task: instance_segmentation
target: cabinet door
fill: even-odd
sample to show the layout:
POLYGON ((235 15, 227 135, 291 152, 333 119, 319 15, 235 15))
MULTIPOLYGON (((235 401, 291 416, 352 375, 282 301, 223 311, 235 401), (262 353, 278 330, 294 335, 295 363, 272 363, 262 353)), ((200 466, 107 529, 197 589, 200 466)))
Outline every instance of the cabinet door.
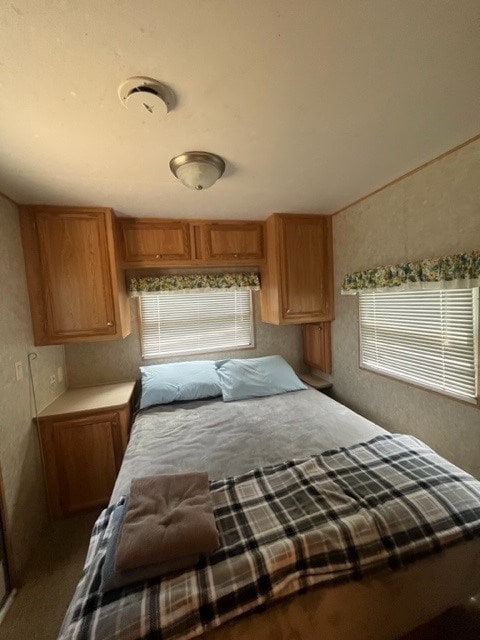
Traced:
POLYGON ((156 266, 160 263, 165 266, 191 262, 190 235, 188 223, 180 220, 167 220, 143 219, 141 220, 119 220, 119 239, 123 265, 132 267, 139 266, 156 266))
POLYGON ((312 367, 331 374, 332 368, 331 341, 331 322, 323 322, 325 323, 303 325, 303 335, 304 361, 312 367))
POLYGON ((53 422, 52 427, 53 451, 55 461, 59 511, 59 515, 67 515, 107 504, 111 494, 121 462, 123 451, 119 427, 119 418, 117 413, 111 414, 100 414, 78 419, 69 419, 53 422))
POLYGON ((113 296, 112 273, 107 242, 106 218, 103 212, 61 211, 49 212, 39 210, 35 216, 39 247, 41 276, 45 308, 45 331, 47 338, 60 341, 64 338, 79 336, 114 335, 117 331, 113 296))
POLYGON ((283 320, 292 321, 320 321, 332 319, 332 289, 331 222, 329 217, 315 216, 304 217, 291 215, 279 218, 280 230, 280 272, 283 320))
POLYGON ((203 259, 208 261, 248 263, 257 263, 263 261, 264 254, 263 223, 242 222, 234 223, 215 222, 205 224, 203 230, 204 245, 203 250, 203 259))

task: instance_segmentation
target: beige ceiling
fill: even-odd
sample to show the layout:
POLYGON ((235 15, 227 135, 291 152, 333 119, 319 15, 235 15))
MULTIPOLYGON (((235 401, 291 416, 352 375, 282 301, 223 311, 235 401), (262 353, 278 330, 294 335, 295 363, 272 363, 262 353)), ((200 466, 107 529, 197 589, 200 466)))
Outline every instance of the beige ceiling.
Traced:
POLYGON ((0 12, 0 190, 20 202, 108 205, 125 214, 181 217, 263 218, 273 211, 330 213, 480 132, 480 5, 478 0, 210 0, 4 0, 0 12), (165 117, 154 120, 124 109, 117 98, 117 85, 131 75, 148 75, 170 85, 177 95, 177 107, 165 117), (210 150, 226 158, 227 174, 207 192, 189 191, 172 176, 167 165, 171 157, 187 150, 210 150))

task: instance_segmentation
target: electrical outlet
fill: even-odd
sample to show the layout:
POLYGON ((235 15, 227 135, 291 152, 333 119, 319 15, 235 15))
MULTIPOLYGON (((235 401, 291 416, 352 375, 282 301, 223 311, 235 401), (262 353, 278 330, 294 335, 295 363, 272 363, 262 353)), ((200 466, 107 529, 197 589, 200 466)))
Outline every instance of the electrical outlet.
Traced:
POLYGON ((17 381, 19 381, 23 380, 23 365, 21 361, 15 363, 15 376, 17 381))
POLYGON ((50 386, 54 386, 56 383, 56 376, 55 374, 51 374, 49 379, 50 385, 50 386))
POLYGON ((57 369, 57 379, 58 383, 59 383, 63 382, 64 376, 63 366, 59 366, 57 369))

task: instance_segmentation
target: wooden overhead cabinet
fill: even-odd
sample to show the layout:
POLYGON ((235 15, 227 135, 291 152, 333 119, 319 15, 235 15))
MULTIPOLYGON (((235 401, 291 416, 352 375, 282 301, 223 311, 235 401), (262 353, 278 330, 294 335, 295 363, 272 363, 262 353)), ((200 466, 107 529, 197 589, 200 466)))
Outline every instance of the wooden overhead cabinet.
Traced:
POLYGON ((222 264, 232 261, 238 261, 244 264, 262 262, 264 257, 263 223, 257 222, 219 222, 207 222, 202 225, 203 236, 202 249, 202 259, 209 262, 218 262, 222 264))
POLYGON ((181 267, 215 266, 256 265, 262 263, 264 259, 263 222, 241 221, 234 222, 205 220, 173 220, 150 218, 121 218, 117 220, 118 232, 118 239, 122 268, 181 267))
POLYGON ((118 219, 118 236, 122 263, 123 267, 166 266, 176 266, 190 262, 192 258, 190 239, 190 231, 188 222, 180 220, 164 220, 145 218, 141 219, 118 219))
POLYGON ((130 333, 130 313, 125 283, 116 261, 114 236, 113 213, 110 209, 96 208, 37 206, 20 207, 20 219, 35 345, 62 344, 71 342, 120 339, 130 333))
POLYGON ((332 224, 330 216, 283 214, 274 214, 266 220, 267 252, 266 264, 262 271, 261 296, 261 321, 276 324, 294 324, 320 322, 333 320, 333 270, 332 247, 332 224))

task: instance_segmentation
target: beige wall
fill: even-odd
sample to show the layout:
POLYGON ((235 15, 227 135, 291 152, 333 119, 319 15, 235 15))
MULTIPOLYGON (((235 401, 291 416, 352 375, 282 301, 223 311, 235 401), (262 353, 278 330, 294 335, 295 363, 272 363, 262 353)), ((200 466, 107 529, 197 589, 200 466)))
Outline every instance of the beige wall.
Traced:
POLYGON ((21 570, 28 558, 37 537, 46 521, 44 486, 36 431, 32 419, 34 413, 32 396, 28 375, 27 354, 33 350, 38 358, 32 362, 32 367, 39 411, 64 390, 64 383, 50 386, 49 379, 59 365, 64 366, 64 347, 33 347, 33 341, 17 209, 0 196, 0 401, 0 461, 5 488, 8 516, 13 536, 13 558, 17 570, 21 570), (15 362, 21 362, 23 366, 23 381, 15 381, 15 362))
POLYGON ((254 304, 256 347, 251 349, 203 354, 187 357, 142 361, 135 304, 132 300, 133 333, 125 339, 120 341, 72 344, 65 347, 69 386, 78 386, 138 378, 140 365, 180 360, 219 359, 228 357, 245 358, 274 354, 280 354, 293 366, 299 370, 305 368, 302 359, 302 349, 301 328, 297 326, 276 326, 261 322, 259 315, 259 295, 256 291, 253 295, 254 304))
POLYGON ((334 235, 336 319, 333 325, 333 377, 335 394, 338 399, 360 413, 392 431, 409 433, 418 436, 446 457, 480 478, 480 410, 449 398, 359 369, 358 362, 358 300, 356 296, 341 296, 339 292, 344 273, 382 265, 422 258, 435 257, 480 247, 480 141, 477 141, 384 190, 334 217, 334 235))

